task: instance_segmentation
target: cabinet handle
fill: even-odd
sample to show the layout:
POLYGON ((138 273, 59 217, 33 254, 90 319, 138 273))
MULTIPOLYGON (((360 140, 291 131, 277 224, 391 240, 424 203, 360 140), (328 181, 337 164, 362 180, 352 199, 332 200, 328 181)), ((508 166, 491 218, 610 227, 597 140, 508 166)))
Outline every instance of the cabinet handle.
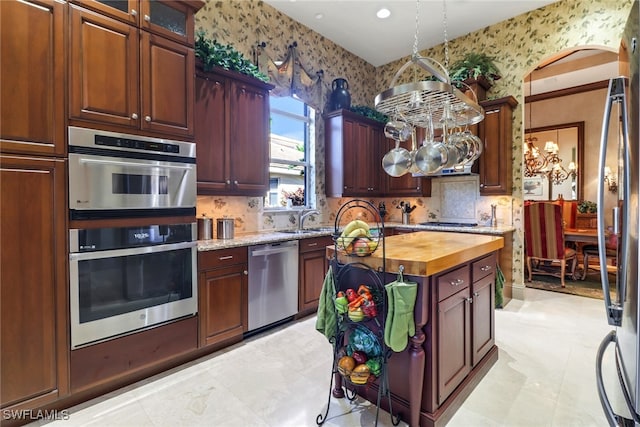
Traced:
POLYGON ((130 15, 131 14, 133 16, 137 16, 138 12, 135 9, 131 9, 130 15))
POLYGON ((220 262, 221 261, 224 260, 228 260, 233 258, 233 256, 222 256, 224 257, 219 257, 220 262))
POLYGON ((134 112, 131 116, 131 117, 133 120, 137 120, 138 119, 138 115, 135 113, 134 112))
POLYGON ((149 116, 145 116, 145 121, 147 122, 151 122, 151 117, 149 116))
POLYGON ((464 284, 464 280, 462 279, 458 279, 454 281, 452 281, 449 283, 453 286, 458 286, 464 284))
POLYGON ((145 14, 144 16, 144 20, 148 22, 152 21, 151 20, 151 17, 149 15, 145 14))
POLYGON ((243 274, 246 276, 248 276, 248 271, 247 270, 243 270, 243 274))
POLYGON ((489 271, 491 270, 491 266, 490 265, 486 265, 486 266, 480 268, 481 271, 486 272, 484 271, 489 271))
POLYGON ((316 246, 318 245, 317 241, 316 243, 310 243, 306 246, 311 247, 316 246))
POLYGON ((470 304, 474 303, 473 302, 473 298, 469 297, 468 298, 464 298, 466 301, 467 302, 470 304))

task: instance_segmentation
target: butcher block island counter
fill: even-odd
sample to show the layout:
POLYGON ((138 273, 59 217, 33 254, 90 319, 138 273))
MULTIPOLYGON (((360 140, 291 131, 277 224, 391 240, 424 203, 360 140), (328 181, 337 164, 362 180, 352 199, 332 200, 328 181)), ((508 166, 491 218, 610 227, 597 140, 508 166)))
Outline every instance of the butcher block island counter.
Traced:
MULTIPOLYGON (((398 414, 413 427, 444 426, 479 382, 498 359, 498 349, 495 343, 495 283, 497 252, 505 244, 502 236, 443 232, 422 231, 413 233, 392 236, 383 238, 386 274, 385 283, 393 281, 402 265, 405 280, 419 283, 414 312, 416 332, 402 352, 392 354, 388 362, 389 381, 394 415, 398 414)), ((383 247, 379 246, 373 254, 355 259, 338 253, 340 263, 358 261, 380 271, 383 264, 383 247)), ((377 397, 377 383, 357 391, 374 404, 377 397)), ((342 392, 338 374, 333 395, 339 396, 342 392)), ((334 246, 328 246, 327 257, 333 258, 335 250, 334 246)), ((389 411, 388 402, 384 398, 380 406, 389 411)))

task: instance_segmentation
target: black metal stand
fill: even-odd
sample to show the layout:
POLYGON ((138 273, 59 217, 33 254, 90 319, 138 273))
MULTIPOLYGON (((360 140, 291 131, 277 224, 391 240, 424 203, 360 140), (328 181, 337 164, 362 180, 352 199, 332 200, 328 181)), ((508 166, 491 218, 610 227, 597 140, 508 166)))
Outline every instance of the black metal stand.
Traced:
POLYGON ((336 335, 330 341, 333 347, 333 356, 330 385, 326 410, 317 416, 316 423, 321 426, 327 419, 332 396, 338 398, 346 397, 352 403, 357 397, 359 388, 368 386, 372 378, 378 385, 375 422, 377 426, 380 406, 383 397, 387 397, 391 420, 394 426, 399 424, 400 416, 393 415, 387 367, 387 361, 392 352, 384 343, 384 332, 387 313, 387 299, 384 283, 386 267, 385 265, 384 224, 377 208, 366 200, 354 199, 344 204, 338 211, 335 221, 335 229, 333 237, 335 247, 334 256, 330 261, 337 292, 357 288, 364 284, 369 290, 375 305, 377 314, 358 321, 351 319, 348 313, 339 313, 334 307, 337 320, 336 335), (355 384, 350 378, 338 369, 338 361, 361 344, 353 342, 352 337, 365 336, 369 345, 369 356, 380 362, 380 368, 377 376, 372 375, 365 384, 355 384), (370 229, 368 235, 359 236, 364 240, 369 241, 376 251, 382 250, 382 266, 376 271, 358 260, 356 245, 348 245, 356 238, 350 239, 344 232, 346 227, 355 220, 366 222, 370 229))

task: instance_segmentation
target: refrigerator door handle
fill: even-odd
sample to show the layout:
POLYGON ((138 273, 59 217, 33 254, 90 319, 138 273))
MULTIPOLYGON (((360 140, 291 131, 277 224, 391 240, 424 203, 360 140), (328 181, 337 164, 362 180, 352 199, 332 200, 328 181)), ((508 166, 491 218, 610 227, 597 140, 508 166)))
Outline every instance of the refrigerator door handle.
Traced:
MULTIPOLYGON (((599 156, 598 173, 597 204, 600 208, 597 212, 598 244, 602 287, 604 296, 604 300, 609 325, 620 326, 622 319, 622 303, 625 293, 626 275, 623 268, 616 277, 616 290, 617 300, 612 304, 610 285, 608 277, 605 240, 604 208, 604 173, 612 108, 614 103, 619 104, 622 112, 622 129, 625 158, 625 164, 628 151, 628 135, 626 121, 626 87, 627 79, 623 77, 610 79, 607 101, 605 106, 599 156)), ((628 201, 629 185, 627 177, 628 171, 625 167, 625 172, 623 190, 623 197, 628 201)), ((624 259, 628 250, 623 231, 622 236, 622 259, 624 259)), ((626 230, 626 220, 628 213, 627 202, 624 207, 622 228, 626 230)))

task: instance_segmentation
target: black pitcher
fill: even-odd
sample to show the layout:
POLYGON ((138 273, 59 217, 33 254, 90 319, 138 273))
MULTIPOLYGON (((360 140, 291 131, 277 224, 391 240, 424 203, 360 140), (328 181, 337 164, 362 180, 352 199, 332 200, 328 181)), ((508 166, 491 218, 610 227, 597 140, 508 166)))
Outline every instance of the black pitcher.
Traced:
POLYGON ((348 90, 348 81, 342 78, 338 78, 332 81, 332 87, 333 90, 330 95, 329 104, 330 110, 333 111, 340 109, 349 109, 351 102, 351 98, 350 94, 348 90))

